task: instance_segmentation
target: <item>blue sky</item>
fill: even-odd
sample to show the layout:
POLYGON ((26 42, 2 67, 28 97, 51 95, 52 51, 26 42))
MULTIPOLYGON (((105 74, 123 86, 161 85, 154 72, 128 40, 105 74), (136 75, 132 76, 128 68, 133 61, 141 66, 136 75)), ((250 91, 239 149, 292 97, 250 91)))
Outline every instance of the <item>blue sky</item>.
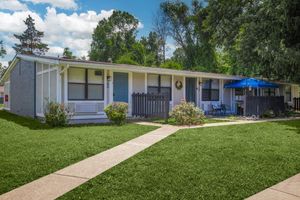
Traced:
MULTIPOLYGON (((152 29, 153 25, 153 18, 158 9, 160 4, 164 0, 0 0, 0 40, 4 41, 8 54, 5 58, 0 58, 1 63, 7 66, 7 62, 12 59, 15 53, 12 48, 13 44, 17 42, 12 34, 21 34, 25 29, 23 22, 29 14, 34 18, 38 29, 45 32, 44 42, 48 44, 50 48, 48 54, 54 56, 61 55, 64 47, 69 47, 74 52, 76 56, 86 56, 88 51, 91 40, 91 35, 99 20, 109 17, 115 9, 129 12, 137 18, 140 22, 138 30, 138 38, 149 33, 152 29)), ((175 48, 175 43, 170 39, 168 43, 169 50, 168 55, 170 56, 175 48)), ((190 5, 191 0, 183 0, 190 5)))

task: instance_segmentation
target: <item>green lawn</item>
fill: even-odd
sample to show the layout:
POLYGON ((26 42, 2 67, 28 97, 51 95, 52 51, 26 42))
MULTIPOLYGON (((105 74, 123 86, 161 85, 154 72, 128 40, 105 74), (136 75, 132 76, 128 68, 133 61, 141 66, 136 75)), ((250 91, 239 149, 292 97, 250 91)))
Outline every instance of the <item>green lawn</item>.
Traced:
POLYGON ((155 129, 154 127, 144 126, 129 124, 120 127, 109 125, 68 127, 64 128, 51 129, 35 120, 15 116, 4 111, 0 111, 0 194, 4 193, 24 184, 74 163, 88 157, 113 147, 138 136, 155 129))
POLYGON ((65 195, 61 199, 186 199, 243 199, 295 174, 300 172, 300 121, 263 123, 196 129, 182 130, 175 134, 133 157, 65 195))

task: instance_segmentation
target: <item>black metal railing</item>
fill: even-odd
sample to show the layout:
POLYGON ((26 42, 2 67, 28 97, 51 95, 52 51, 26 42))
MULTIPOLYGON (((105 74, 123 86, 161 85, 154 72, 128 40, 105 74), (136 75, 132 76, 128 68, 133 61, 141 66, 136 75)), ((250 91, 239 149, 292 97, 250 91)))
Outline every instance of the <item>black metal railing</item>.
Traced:
POLYGON ((169 115, 169 98, 167 95, 163 95, 139 93, 133 93, 132 96, 132 115, 137 117, 154 118, 162 118, 167 119, 169 115))

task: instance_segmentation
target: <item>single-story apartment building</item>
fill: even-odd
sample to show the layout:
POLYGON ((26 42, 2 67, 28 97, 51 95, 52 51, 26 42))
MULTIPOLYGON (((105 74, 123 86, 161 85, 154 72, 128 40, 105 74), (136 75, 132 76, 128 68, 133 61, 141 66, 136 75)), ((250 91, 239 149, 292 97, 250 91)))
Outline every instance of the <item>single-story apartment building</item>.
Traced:
MULTIPOLYGON (((184 99, 191 102, 205 111, 209 111, 211 104, 221 104, 226 105, 228 113, 237 113, 236 102, 241 100, 243 97, 240 91, 230 88, 224 88, 224 85, 233 81, 240 80, 245 77, 213 73, 210 73, 140 66, 68 59, 56 57, 25 55, 16 55, 9 67, 1 79, 1 84, 4 85, 4 109, 16 114, 24 116, 37 117, 43 117, 44 109, 48 100, 66 104, 73 114, 73 119, 93 119, 106 118, 104 111, 105 106, 113 102, 127 102, 129 106, 129 115, 130 117, 132 106, 132 93, 163 93, 169 95, 170 105, 170 110, 184 99)), ((264 95, 284 96, 285 102, 292 106, 294 97, 299 97, 299 85, 287 83, 279 83, 280 87, 275 89, 261 89, 255 92, 264 95)))

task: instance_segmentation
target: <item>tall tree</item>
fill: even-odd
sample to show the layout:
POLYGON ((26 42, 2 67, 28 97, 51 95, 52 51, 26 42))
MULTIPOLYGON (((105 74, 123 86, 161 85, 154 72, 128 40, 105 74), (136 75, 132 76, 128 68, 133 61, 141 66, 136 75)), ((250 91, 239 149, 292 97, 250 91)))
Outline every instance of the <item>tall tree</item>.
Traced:
POLYGON ((153 29, 156 34, 157 34, 159 41, 158 39, 159 49, 159 53, 163 63, 164 61, 165 63, 166 55, 166 43, 169 33, 169 27, 168 20, 160 8, 154 17, 153 24, 153 29))
POLYGON ((6 51, 3 44, 3 41, 0 41, 0 57, 4 57, 6 55, 6 51))
POLYGON ((229 52, 235 62, 236 70, 246 75, 252 75, 261 76, 276 80, 283 79, 289 81, 300 81, 300 15, 299 10, 300 2, 291 0, 257 0, 235 1, 210 0, 208 4, 209 15, 207 19, 207 28, 213 35, 212 40, 215 44, 229 52))
POLYGON ((63 55, 64 58, 73 59, 77 57, 75 56, 73 56, 73 52, 71 51, 69 47, 65 47, 67 48, 64 48, 63 55))
POLYGON ((19 35, 14 34, 14 35, 20 42, 20 44, 15 44, 14 48, 16 52, 16 53, 29 54, 40 55, 44 55, 49 49, 47 44, 42 43, 41 39, 44 35, 44 33, 40 31, 36 30, 35 26, 34 19, 29 15, 25 21, 24 22, 27 27, 23 34, 19 35))
MULTIPOLYGON (((0 57, 2 57, 2 58, 6 55, 6 51, 3 45, 3 41, 0 41, 0 57)), ((6 69, 4 66, 2 66, 1 62, 0 65, 0 79, 4 73, 6 69)))
POLYGON ((205 19, 207 16, 207 10, 198 0, 193 0, 191 8, 182 1, 168 1, 161 3, 160 8, 164 16, 167 21, 167 25, 169 29, 170 36, 174 39, 179 47, 184 53, 186 58, 183 62, 185 67, 190 69, 195 68, 200 70, 209 71, 216 71, 216 59, 214 53, 214 48, 210 45, 209 41, 210 37, 209 33, 203 27, 205 19))
POLYGON ((114 62, 127 52, 132 47, 135 42, 136 35, 138 24, 138 20, 133 16, 127 12, 119 11, 114 11, 112 15, 108 19, 104 19, 99 21, 98 25, 94 31, 92 38, 91 49, 89 53, 90 60, 101 61, 107 61, 111 59, 114 62))
POLYGON ((149 66, 160 66, 161 63, 165 61, 164 60, 162 53, 161 55, 161 40, 156 32, 150 32, 148 36, 149 37, 142 37, 140 41, 141 45, 142 43, 145 48, 146 58, 145 64, 146 64, 149 66))

